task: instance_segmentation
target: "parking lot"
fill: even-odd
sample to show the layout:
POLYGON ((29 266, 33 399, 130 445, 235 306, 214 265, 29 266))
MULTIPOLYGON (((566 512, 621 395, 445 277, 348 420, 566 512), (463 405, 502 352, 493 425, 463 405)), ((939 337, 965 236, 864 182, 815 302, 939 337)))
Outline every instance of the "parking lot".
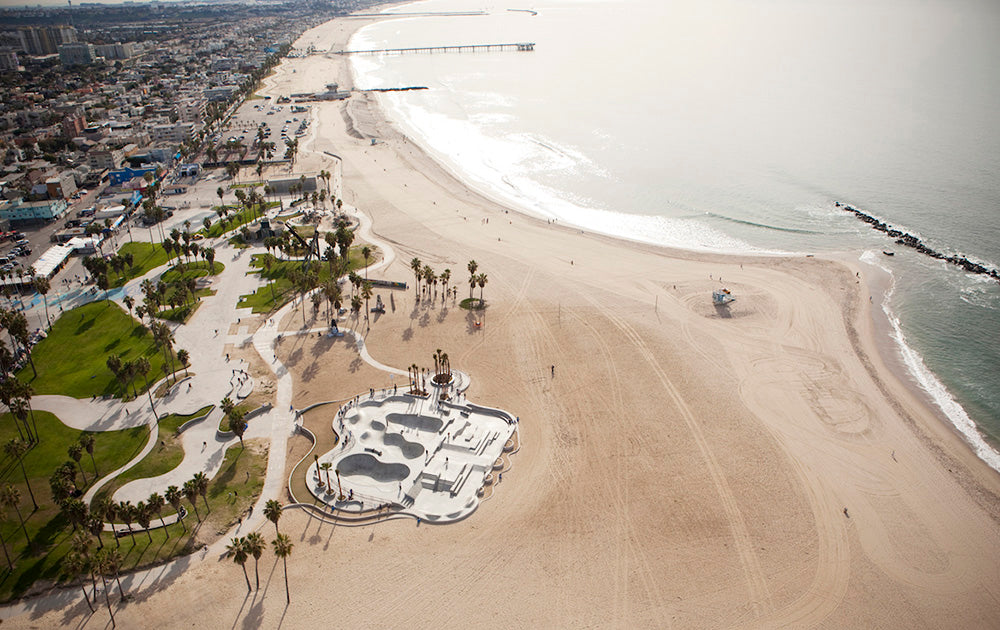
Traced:
POLYGON ((304 134, 308 126, 309 107, 289 103, 279 104, 270 99, 247 100, 231 119, 226 130, 214 137, 221 160, 225 161, 227 157, 226 148, 239 142, 248 149, 247 158, 257 155, 257 128, 264 127, 265 142, 273 142, 275 146, 273 159, 279 159, 283 157, 287 142, 304 134))

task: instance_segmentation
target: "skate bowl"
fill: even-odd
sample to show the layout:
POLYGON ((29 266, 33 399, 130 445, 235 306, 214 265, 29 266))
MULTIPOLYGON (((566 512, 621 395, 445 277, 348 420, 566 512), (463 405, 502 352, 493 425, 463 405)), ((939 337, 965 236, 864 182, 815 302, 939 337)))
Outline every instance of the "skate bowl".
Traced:
POLYGON ((422 415, 395 413, 390 413, 385 416, 387 424, 390 423, 401 425, 407 428, 435 433, 439 432, 444 424, 440 418, 422 415))
POLYGON ((410 474, 410 468, 404 464, 381 462, 373 456, 367 453, 356 453, 343 458, 338 465, 341 476, 363 476, 378 482, 397 482, 407 478, 410 474))
POLYGON ((399 448, 404 458, 409 459, 415 459, 423 455, 426 450, 424 446, 418 443, 409 441, 404 438, 399 434, 392 433, 384 435, 383 443, 388 446, 393 446, 399 448))

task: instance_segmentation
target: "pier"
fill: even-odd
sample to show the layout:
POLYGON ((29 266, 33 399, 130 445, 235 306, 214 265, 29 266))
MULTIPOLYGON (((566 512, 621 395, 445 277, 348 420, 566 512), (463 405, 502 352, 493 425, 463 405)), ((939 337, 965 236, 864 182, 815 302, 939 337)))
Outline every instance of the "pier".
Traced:
POLYGON ((534 51, 535 42, 519 42, 521 43, 476 44, 428 47, 397 48, 362 50, 352 50, 330 51, 335 54, 344 55, 358 55, 420 53, 473 52, 482 52, 512 50, 527 52, 534 51))

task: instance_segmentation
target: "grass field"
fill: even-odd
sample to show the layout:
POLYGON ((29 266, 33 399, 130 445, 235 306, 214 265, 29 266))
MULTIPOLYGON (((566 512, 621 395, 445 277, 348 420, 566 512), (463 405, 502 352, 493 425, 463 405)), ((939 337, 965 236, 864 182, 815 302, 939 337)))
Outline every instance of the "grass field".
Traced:
POLYGON ((118 255, 133 254, 133 264, 132 268, 126 267, 121 276, 115 275, 112 271, 109 276, 111 287, 119 287, 124 285, 127 281, 145 274, 154 269, 167 263, 168 259, 167 253, 159 243, 132 242, 123 244, 118 251, 118 255))
POLYGON ((153 448, 142 460, 107 484, 96 494, 95 501, 104 496, 111 496, 120 488, 130 481, 155 477, 162 475, 177 467, 183 459, 183 450, 177 430, 185 423, 191 420, 208 414, 215 406, 209 405, 191 414, 186 415, 172 414, 165 416, 158 421, 158 442, 153 448))
MULTIPOLYGON (((38 394, 61 394, 78 398, 85 398, 97 395, 121 396, 121 386, 107 366, 106 361, 111 354, 118 354, 125 362, 142 356, 147 357, 151 367, 148 377, 151 383, 163 377, 163 353, 156 348, 151 335, 143 326, 114 303, 102 300, 64 312, 54 324, 46 337, 37 344, 32 353, 38 376, 33 379, 30 366, 21 370, 18 376, 21 380, 29 382, 38 394)), ((137 392, 145 392, 144 379, 140 375, 134 382, 137 392)))
MULTIPOLYGON (((0 580, 0 600, 24 593, 38 579, 55 580, 60 570, 60 562, 67 549, 72 529, 52 500, 49 478, 58 466, 69 460, 68 447, 77 442, 83 432, 67 427, 51 413, 35 410, 34 417, 41 440, 23 456, 24 468, 39 508, 35 511, 20 466, 6 454, 0 455, 0 483, 12 485, 20 491, 19 509, 25 520, 25 528, 34 548, 30 551, 15 510, 5 509, 6 515, 0 522, 0 532, 15 566, 13 572, 7 572, 0 580)), ((148 440, 148 428, 144 426, 122 431, 94 433, 95 441, 93 463, 85 450, 79 465, 81 473, 76 483, 82 491, 95 481, 94 465, 99 476, 122 466, 139 453, 148 440)), ((5 443, 19 436, 8 413, 0 416, 0 442, 5 443)), ((0 557, 0 566, 6 567, 6 560, 0 557)))
MULTIPOLYGON (((262 268, 261 255, 254 255, 252 264, 263 279, 270 280, 267 284, 257 289, 254 293, 241 296, 237 308, 252 308, 253 313, 266 313, 278 309, 297 295, 293 290, 289 275, 294 269, 301 268, 302 260, 278 260, 268 271, 262 268)), ((364 259, 360 253, 360 247, 352 247, 349 251, 349 270, 364 268, 364 259)), ((321 262, 320 283, 324 282, 330 278, 329 263, 321 262)), ((349 295, 345 298, 344 303, 349 303, 349 295)))

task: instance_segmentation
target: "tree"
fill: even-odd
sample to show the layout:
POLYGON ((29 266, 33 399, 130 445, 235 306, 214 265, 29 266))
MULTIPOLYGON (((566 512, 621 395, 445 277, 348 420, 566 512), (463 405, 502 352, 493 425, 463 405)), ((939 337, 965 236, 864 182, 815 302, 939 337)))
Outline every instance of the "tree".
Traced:
POLYGON ((371 281, 365 280, 362 286, 361 292, 361 296, 365 302, 365 315, 366 323, 369 319, 369 315, 370 311, 369 306, 369 300, 373 293, 372 288, 371 281))
MULTIPOLYGON (((2 547, 5 558, 8 562, 9 568, 12 571, 14 567, 7 548, 6 540, 3 536, 2 531, 0 531, 0 547, 2 547)), ((0 522, 5 521, 6 519, 6 513, 0 509, 0 522)))
POLYGON ((122 562, 122 557, 117 548, 106 547, 99 551, 97 555, 99 565, 102 573, 109 577, 114 577, 118 586, 121 598, 126 599, 119 578, 119 573, 122 562))
POLYGON ((210 266, 210 273, 214 275, 215 274, 214 267, 214 262, 216 254, 214 248, 208 247, 202 249, 203 256, 210 266))
POLYGON ((84 448, 89 455, 92 461, 92 466, 94 471, 95 479, 99 475, 96 467, 96 463, 94 459, 95 438, 94 434, 85 432, 80 435, 79 440, 80 445, 84 448))
POLYGON ((46 318, 46 322, 51 326, 51 321, 47 306, 47 294, 50 290, 51 286, 49 279, 42 276, 35 276, 33 282, 35 290, 42 295, 45 308, 46 318))
POLYGON ((478 263, 474 260, 470 260, 467 266, 470 276, 469 280, 470 290, 470 300, 473 296, 473 290, 476 284, 476 273, 478 269, 478 263))
POLYGON ((410 262, 410 267, 413 271, 415 276, 415 289, 419 299, 419 289, 420 281, 422 277, 422 263, 419 258, 414 257, 410 262))
POLYGON ((184 494, 176 485, 170 485, 165 492, 164 497, 169 504, 175 509, 178 521, 180 521, 185 533, 186 531, 186 525, 183 520, 181 510, 182 506, 181 501, 184 494))
POLYGON ((192 480, 195 484, 198 492, 202 497, 205 503, 207 512, 210 512, 210 507, 207 501, 207 492, 209 485, 209 479, 204 472, 198 472, 193 476, 192 480))
MULTIPOLYGON (((224 189, 220 186, 219 188, 218 186, 216 193, 220 200, 220 206, 224 205, 223 202, 224 193, 224 189)), ((228 172, 228 168, 227 166, 227 170, 228 172)))
POLYGON ((480 307, 484 306, 483 294, 483 290, 488 281, 487 274, 481 272, 476 278, 476 282, 481 290, 480 303, 480 307))
POLYGON ((136 507, 129 501, 123 501, 118 504, 118 514, 124 524, 126 524, 128 531, 132 539, 133 545, 136 544, 134 532, 131 528, 131 524, 135 519, 136 515, 136 507))
POLYGON ((29 449, 29 445, 23 440, 12 439, 4 445, 4 453, 17 461, 20 467, 35 510, 39 509, 35 499, 34 494, 25 470, 23 462, 23 457, 29 449))
POLYGON ((280 502, 274 499, 270 499, 265 503, 264 513, 265 517, 275 525, 276 533, 280 535, 278 528, 278 522, 281 516, 282 508, 280 502))
POLYGON ((229 428, 239 439, 241 444, 241 448, 245 447, 243 440, 244 434, 248 424, 243 420, 246 413, 243 409, 236 408, 229 414, 229 428))
POLYGON ((183 488, 183 493, 186 499, 191 503, 194 508, 198 522, 200 523, 200 515, 197 509, 197 505, 196 501, 198 496, 198 489, 196 484, 193 479, 184 483, 183 488))
POLYGON ((190 357, 188 352, 184 349, 179 349, 176 354, 178 359, 185 371, 185 376, 188 377, 188 368, 190 364, 190 357))
POLYGON ((248 589, 248 594, 252 590, 245 564, 249 558, 246 543, 246 539, 241 537, 233 537, 227 547, 227 556, 232 558, 234 562, 240 565, 243 570, 248 589))
POLYGON ((161 525, 166 533, 166 537, 169 538, 169 532, 167 532, 165 523, 162 514, 162 510, 166 503, 165 499, 158 493, 153 492, 148 498, 146 503, 150 511, 156 513, 161 522, 161 525))
MULTIPOLYGON (((89 560, 82 554, 74 552, 67 555, 63 566, 66 573, 72 578, 80 576, 89 571, 89 560)), ((91 602, 86 590, 85 582, 81 582, 81 588, 88 606, 92 613, 96 611, 91 602)))
POLYGON ((14 508, 17 514, 28 545, 32 545, 26 529, 23 517, 20 511, 19 504, 21 496, 19 490, 8 483, 4 488, 0 489, 0 504, 9 508, 14 508))
POLYGON ((255 571, 256 589, 259 590, 259 581, 258 562, 266 546, 263 535, 258 532, 252 532, 245 538, 244 543, 245 550, 254 557, 255 563, 255 571))
POLYGON ((68 454, 80 469, 84 479, 84 485, 88 485, 88 482, 85 474, 80 466, 80 461, 82 457, 83 447, 78 443, 69 445, 68 450, 68 454))
POLYGON ((293 544, 287 535, 279 533, 276 537, 272 544, 276 556, 283 560, 283 564, 286 590, 286 603, 290 604, 290 593, 288 584, 287 569, 287 557, 291 555, 293 544))
POLYGON ((365 261, 365 279, 368 280, 368 263, 369 259, 372 254, 372 250, 370 246, 364 245, 361 250, 361 253, 365 261))
POLYGON ((148 380, 146 377, 151 368, 149 361, 146 357, 140 357, 135 362, 135 367, 138 373, 143 376, 147 392, 150 402, 152 411, 155 417, 156 413, 155 406, 152 398, 148 380))
MULTIPOLYGON (((97 507, 95 512, 113 525, 118 515, 118 504, 109 496, 103 496, 98 502, 97 507)), ((116 547, 120 547, 120 542, 119 538, 116 534, 115 537, 116 547)))
POLYGON ((136 521, 139 525, 141 527, 147 531, 150 543, 152 543, 152 539, 150 529, 150 523, 152 511, 146 503, 140 501, 135 508, 135 515, 136 521))

